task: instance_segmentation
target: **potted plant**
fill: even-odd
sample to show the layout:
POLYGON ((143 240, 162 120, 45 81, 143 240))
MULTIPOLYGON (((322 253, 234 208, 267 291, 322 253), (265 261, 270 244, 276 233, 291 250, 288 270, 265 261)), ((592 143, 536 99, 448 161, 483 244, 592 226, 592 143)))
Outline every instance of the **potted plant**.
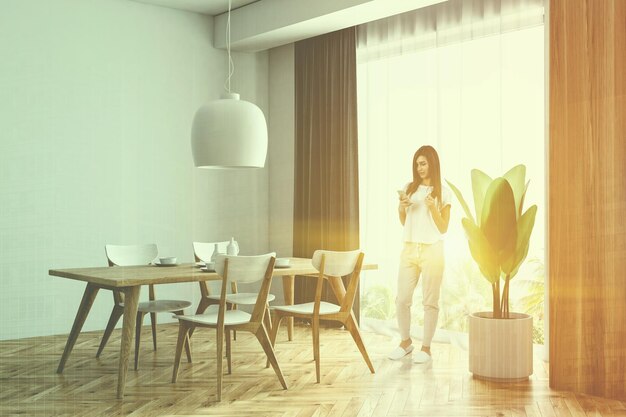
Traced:
POLYGON ((501 177, 493 179, 480 170, 474 169, 471 173, 471 178, 475 212, 475 218, 458 188, 446 181, 460 202, 466 216, 461 221, 467 237, 471 254, 482 274, 491 284, 493 300, 493 308, 491 312, 476 312, 469 316, 469 361, 470 371, 477 377, 498 380, 516 380, 525 379, 532 374, 532 317, 526 314, 509 312, 509 294, 510 282, 515 276, 528 253, 530 236, 533 228, 537 209, 535 204, 523 213, 523 204, 528 185, 525 181, 526 169, 524 165, 517 165, 501 177))

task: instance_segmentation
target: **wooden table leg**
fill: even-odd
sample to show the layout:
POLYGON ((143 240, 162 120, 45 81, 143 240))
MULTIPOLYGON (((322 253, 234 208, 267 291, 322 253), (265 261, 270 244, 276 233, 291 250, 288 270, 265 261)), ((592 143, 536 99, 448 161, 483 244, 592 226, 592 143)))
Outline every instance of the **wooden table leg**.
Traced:
MULTIPOLYGON (((295 277, 292 275, 283 276, 283 286, 284 300, 286 305, 294 305, 294 283, 295 277)), ((292 342, 293 332, 293 327, 294 321, 293 317, 288 317, 288 340, 292 342)))
POLYGON ((125 382, 128 366, 130 352, 136 324, 136 315, 137 315, 140 286, 124 287, 124 307, 122 337, 120 351, 118 377, 117 398, 123 398, 125 386, 125 382))
POLYGON ((346 293, 346 290, 342 280, 340 277, 328 277, 328 281, 335 296, 340 304, 342 303, 346 293))
POLYGON ((57 373, 62 373, 66 362, 75 344, 75 343, 93 303, 98 292, 99 288, 89 282, 86 287, 70 333, 61 359, 57 369, 57 373))
POLYGON ((209 290, 207 282, 203 281, 199 281, 199 284, 201 292, 201 296, 200 301, 195 314, 203 314, 210 304, 211 304, 208 298, 210 294, 210 290, 209 290))

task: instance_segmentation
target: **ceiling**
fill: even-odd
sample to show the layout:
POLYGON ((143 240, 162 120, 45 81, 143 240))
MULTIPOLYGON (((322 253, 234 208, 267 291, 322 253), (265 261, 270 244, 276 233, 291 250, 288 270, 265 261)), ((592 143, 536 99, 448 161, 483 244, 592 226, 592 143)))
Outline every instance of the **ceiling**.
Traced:
MULTIPOLYGON (((207 15, 215 16, 224 13, 228 11, 228 0, 133 0, 143 3, 195 12, 207 15)), ((232 0, 232 10, 255 2, 260 0, 232 0)))
POLYGON ((226 48, 226 33, 230 33, 230 45, 232 50, 244 52, 258 52, 326 33, 358 25, 449 0, 232 0, 231 28, 230 32, 226 31, 227 23, 228 0, 131 0, 143 3, 204 14, 213 16, 213 47, 221 49, 226 48))

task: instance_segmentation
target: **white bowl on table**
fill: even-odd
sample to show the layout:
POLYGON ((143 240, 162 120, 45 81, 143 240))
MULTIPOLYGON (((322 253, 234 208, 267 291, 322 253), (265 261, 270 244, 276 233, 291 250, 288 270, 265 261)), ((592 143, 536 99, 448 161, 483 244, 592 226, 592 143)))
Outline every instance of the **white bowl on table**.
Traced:
POLYGON ((177 258, 175 257, 160 257, 159 259, 159 263, 163 265, 173 265, 177 263, 177 258))

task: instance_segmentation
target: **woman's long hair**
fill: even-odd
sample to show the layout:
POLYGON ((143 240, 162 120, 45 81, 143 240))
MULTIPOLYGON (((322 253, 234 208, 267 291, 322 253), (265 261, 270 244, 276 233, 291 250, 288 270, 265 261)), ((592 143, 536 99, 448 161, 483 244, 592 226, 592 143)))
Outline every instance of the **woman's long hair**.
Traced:
POLYGON ((415 192, 422 181, 418 173, 417 164, 417 158, 420 156, 424 156, 429 164, 428 173, 433 189, 431 193, 432 197, 437 199, 438 204, 441 204, 441 192, 442 188, 441 181, 440 163, 438 155, 435 149, 432 146, 426 145, 419 148, 415 153, 413 159, 413 180, 407 188, 407 195, 411 195, 415 192))

